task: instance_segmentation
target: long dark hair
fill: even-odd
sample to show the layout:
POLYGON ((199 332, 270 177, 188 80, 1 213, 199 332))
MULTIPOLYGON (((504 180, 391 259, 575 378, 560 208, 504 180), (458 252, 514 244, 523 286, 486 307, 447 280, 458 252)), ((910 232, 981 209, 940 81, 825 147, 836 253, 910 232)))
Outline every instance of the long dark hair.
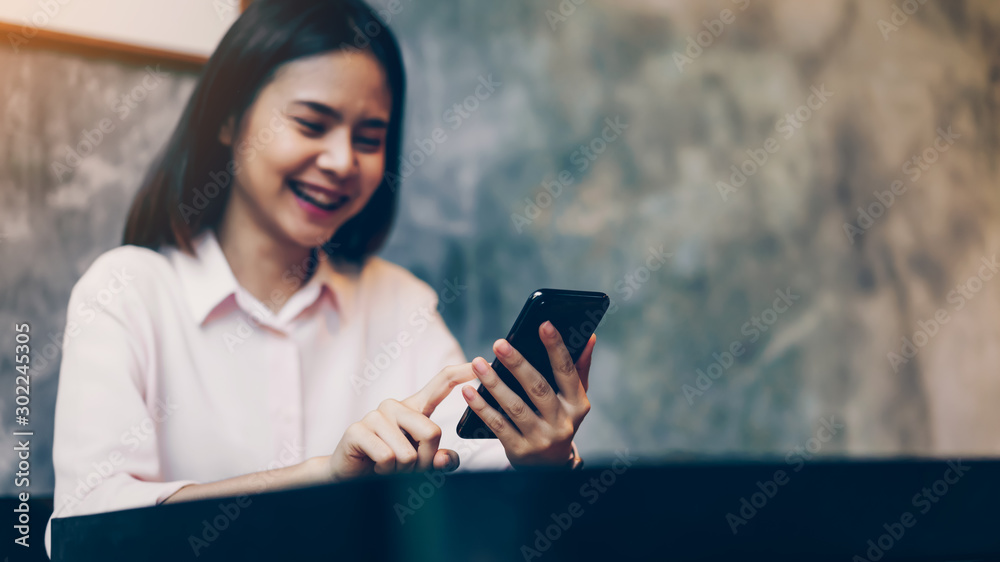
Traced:
POLYGON ((385 171, 383 180, 363 210, 345 224, 321 247, 333 258, 358 263, 382 248, 394 219, 397 202, 395 187, 387 178, 398 178, 405 89, 405 76, 399 45, 386 24, 362 0, 255 0, 234 23, 211 56, 170 140, 150 169, 129 211, 122 242, 155 249, 167 243, 193 254, 192 239, 199 233, 218 224, 231 192, 234 147, 223 145, 218 139, 220 128, 232 116, 238 131, 245 113, 280 65, 295 59, 340 50, 370 52, 382 65, 393 100, 386 139, 385 171))

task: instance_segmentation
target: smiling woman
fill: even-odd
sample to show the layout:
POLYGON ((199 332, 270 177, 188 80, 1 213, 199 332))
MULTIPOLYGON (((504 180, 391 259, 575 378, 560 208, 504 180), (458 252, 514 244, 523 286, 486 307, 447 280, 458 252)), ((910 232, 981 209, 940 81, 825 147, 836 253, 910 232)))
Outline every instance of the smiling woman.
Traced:
MULTIPOLYGON (((297 166, 322 152, 326 153, 316 166, 343 166, 328 157, 336 155, 332 143, 341 142, 347 132, 351 149, 343 157, 360 156, 357 178, 346 178, 357 185, 334 188, 331 178, 297 179, 345 196, 353 188, 355 199, 340 217, 354 219, 326 225, 325 249, 331 256, 358 263, 382 246, 394 216, 397 193, 383 182, 375 181, 376 188, 362 194, 360 177, 371 181, 397 171, 405 92, 404 71, 395 38, 370 10, 359 2, 287 3, 254 2, 228 32, 205 67, 204 73, 160 161, 154 165, 129 214, 123 242, 153 248, 170 243, 190 252, 192 237, 205 228, 218 226, 233 194, 247 202, 242 185, 255 184, 259 177, 283 175, 280 191, 292 196, 297 166), (197 208, 196 189, 208 190, 215 173, 235 177, 231 190, 227 181, 196 216, 181 216, 182 205, 197 208), (275 127, 272 116, 279 116, 284 122, 275 127)), ((323 235, 322 228, 310 232, 310 247, 323 235)), ((270 212, 283 216, 281 207, 270 212)), ((325 169, 324 176, 338 171, 325 169)), ((288 239, 291 232, 278 232, 288 239)), ((268 227, 275 228, 277 216, 268 227)))
MULTIPOLYGON (((268 127, 272 114, 280 115, 289 125, 276 132, 263 149, 250 155, 240 150, 234 151, 233 164, 235 172, 228 203, 218 223, 218 234, 223 248, 246 239, 248 229, 259 230, 258 237, 276 241, 276 249, 290 264, 303 260, 311 248, 327 241, 350 219, 362 211, 380 185, 385 163, 385 144, 392 103, 384 72, 375 56, 338 51, 311 56, 284 64, 261 90, 256 100, 238 124, 233 115, 220 127, 219 142, 226 147, 245 146, 247 137, 253 137, 268 127)), ((266 287, 247 287, 262 301, 268 294, 266 287)))
MULTIPOLYGON (((257 0, 236 22, 213 54, 161 157, 154 163, 129 212, 122 246, 100 256, 73 288, 66 325, 82 327, 66 339, 59 379, 53 456, 56 478, 53 518, 340 481, 367 475, 463 468, 500 469, 532 465, 581 465, 572 440, 589 408, 585 389, 595 339, 591 339, 575 365, 558 333, 539 332, 553 365, 558 365, 560 396, 545 391, 543 414, 523 415, 494 441, 469 445, 454 430, 467 404, 483 419, 500 419, 498 411, 452 390, 477 377, 501 397, 505 411, 533 411, 499 380, 481 357, 470 363, 437 313, 437 292, 404 269, 374 256, 387 237, 396 208, 400 144, 405 82, 399 46, 383 22, 360 0, 257 0), (126 266, 135 278, 98 312, 85 317, 86 305, 126 266), (375 375, 356 382, 387 349, 395 350, 375 375), (145 438, 124 440, 136 426, 145 438)), ((549 385, 517 351, 499 339, 494 349, 523 386, 549 385)), ((51 552, 51 523, 45 541, 51 552)))

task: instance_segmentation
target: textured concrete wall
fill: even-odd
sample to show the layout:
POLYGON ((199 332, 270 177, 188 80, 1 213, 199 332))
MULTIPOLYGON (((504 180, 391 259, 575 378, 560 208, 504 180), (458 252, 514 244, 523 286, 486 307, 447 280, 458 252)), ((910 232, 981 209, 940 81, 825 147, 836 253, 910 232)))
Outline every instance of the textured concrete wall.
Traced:
POLYGON ((194 84, 194 77, 103 61, 88 60, 64 54, 22 48, 18 54, 0 48, 0 108, 3 126, 0 130, 0 279, 0 340, 8 343, 0 348, 0 420, 4 430, 0 439, 3 462, 1 493, 15 493, 13 448, 15 363, 15 324, 27 322, 32 332, 30 427, 33 431, 31 466, 31 493, 51 493, 54 480, 51 463, 52 429, 61 341, 71 287, 98 255, 120 243, 126 210, 148 165, 168 137, 194 84))
MULTIPOLYGON (((594 408, 578 438, 590 457, 625 447, 647 457, 679 453, 784 454, 817 435, 824 419, 842 425, 820 454, 996 454, 1000 449, 1000 277, 970 281, 1000 249, 1000 33, 1000 7, 990 1, 895 3, 841 0, 672 2, 667 1, 470 3, 425 0, 403 3, 390 22, 403 42, 410 78, 407 144, 413 168, 406 178, 401 214, 384 257, 403 264, 443 292, 449 282, 465 287, 442 312, 470 356, 487 353, 489 342, 505 333, 530 290, 544 286, 605 290, 617 308, 601 327, 591 386, 594 408), (446 141, 426 143, 440 127, 446 141)), ((95 257, 118 242, 125 210, 144 168, 169 133, 195 78, 172 73, 123 119, 113 101, 142 82, 146 70, 52 53, 0 51, 0 233, 0 331, 3 396, 10 396, 14 322, 31 321, 37 348, 62 331, 69 288, 95 257), (104 118, 115 126, 93 154, 58 178, 51 165, 104 118)), ((58 359, 36 368, 32 400, 39 485, 52 485, 48 454, 58 359)), ((5 398, 0 408, 4 428, 12 422, 12 402, 5 398)))

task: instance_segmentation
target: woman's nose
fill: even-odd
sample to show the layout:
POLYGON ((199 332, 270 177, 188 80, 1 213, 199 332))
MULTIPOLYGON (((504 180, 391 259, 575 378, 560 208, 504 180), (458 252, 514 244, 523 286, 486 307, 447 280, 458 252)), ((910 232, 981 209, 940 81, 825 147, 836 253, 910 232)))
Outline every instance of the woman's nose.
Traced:
POLYGON ((340 178, 346 178, 353 173, 356 163, 351 138, 351 131, 346 127, 339 127, 327 136, 323 152, 318 156, 317 165, 320 169, 331 173, 340 178))

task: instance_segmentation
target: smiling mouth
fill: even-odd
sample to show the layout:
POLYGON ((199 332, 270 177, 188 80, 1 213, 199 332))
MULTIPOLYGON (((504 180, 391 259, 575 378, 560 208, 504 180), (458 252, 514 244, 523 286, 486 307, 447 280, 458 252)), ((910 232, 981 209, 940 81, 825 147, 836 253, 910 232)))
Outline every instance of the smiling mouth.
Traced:
POLYGON ((333 196, 308 187, 304 187, 301 183, 289 179, 287 182, 288 186, 295 196, 312 205, 324 211, 333 211, 338 209, 348 202, 349 197, 345 195, 337 195, 333 196))

